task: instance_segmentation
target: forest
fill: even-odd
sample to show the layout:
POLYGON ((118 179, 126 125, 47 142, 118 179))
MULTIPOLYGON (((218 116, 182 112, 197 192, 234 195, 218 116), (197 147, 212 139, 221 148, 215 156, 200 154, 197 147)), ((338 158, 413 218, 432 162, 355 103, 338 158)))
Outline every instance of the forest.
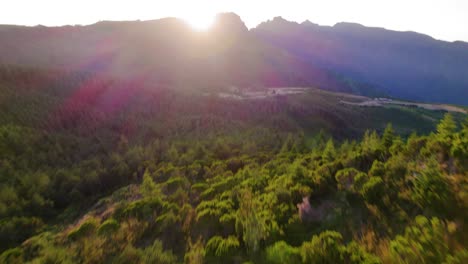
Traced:
POLYGON ((468 233, 465 225, 468 219, 468 119, 466 115, 400 107, 366 109, 338 103, 341 95, 312 90, 304 95, 282 96, 256 101, 244 101, 222 98, 188 89, 181 90, 156 87, 135 80, 130 82, 97 77, 89 73, 58 72, 2 66, 0 73, 0 263, 451 263, 468 263, 468 233))

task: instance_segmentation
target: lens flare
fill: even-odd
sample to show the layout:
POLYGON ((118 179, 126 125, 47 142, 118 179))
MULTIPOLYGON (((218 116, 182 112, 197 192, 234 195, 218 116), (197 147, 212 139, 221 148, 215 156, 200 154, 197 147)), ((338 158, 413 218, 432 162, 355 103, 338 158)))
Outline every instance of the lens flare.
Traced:
POLYGON ((202 14, 197 14, 195 13, 188 16, 184 16, 183 18, 193 29, 201 31, 205 31, 209 29, 213 25, 214 21, 214 16, 210 15, 202 14))

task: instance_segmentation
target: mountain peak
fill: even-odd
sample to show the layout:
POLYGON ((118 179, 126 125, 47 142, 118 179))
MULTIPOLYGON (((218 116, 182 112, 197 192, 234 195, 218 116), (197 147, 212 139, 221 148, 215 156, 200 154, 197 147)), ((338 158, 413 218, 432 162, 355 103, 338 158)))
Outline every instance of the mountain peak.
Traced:
POLYGON ((280 16, 277 16, 276 18, 275 16, 271 22, 274 24, 278 24, 291 25, 293 24, 298 25, 298 23, 294 21, 291 21, 287 20, 280 16))
POLYGON ((302 22, 301 25, 309 27, 312 27, 319 26, 318 24, 314 23, 309 20, 306 20, 302 22))
POLYGON ((277 22, 290 22, 288 21, 282 17, 281 16, 277 16, 273 18, 272 21, 277 22))
POLYGON ((229 32, 235 32, 237 33, 248 32, 248 30, 245 24, 242 20, 240 16, 236 14, 231 12, 226 12, 228 13, 221 13, 216 16, 215 29, 218 30, 229 32))
POLYGON ((297 22, 289 21, 280 16, 277 16, 272 19, 265 22, 263 22, 257 26, 257 29, 272 30, 287 31, 295 29, 299 24, 297 22))
POLYGON ((365 26, 361 25, 363 24, 348 22, 341 22, 337 23, 333 26, 334 28, 349 29, 358 29, 365 28, 365 26))

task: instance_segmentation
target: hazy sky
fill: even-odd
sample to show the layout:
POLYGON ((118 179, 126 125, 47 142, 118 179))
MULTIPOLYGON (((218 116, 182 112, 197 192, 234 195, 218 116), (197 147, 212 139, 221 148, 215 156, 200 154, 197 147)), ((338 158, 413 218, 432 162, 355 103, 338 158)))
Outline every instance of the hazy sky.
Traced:
POLYGON ((368 26, 375 26, 398 30, 411 30, 427 34, 439 39, 452 41, 457 40, 468 41, 468 0, 307 0, 266 1, 244 0, 191 0, 187 1, 175 0, 158 1, 142 0, 31 0, 0 0, 0 24, 42 25, 91 24, 101 20, 144 20, 172 16, 183 18, 196 26, 201 27, 209 23, 213 16, 220 12, 231 11, 240 15, 249 28, 254 27, 259 23, 276 16, 281 16, 289 20, 301 22, 307 19, 313 22, 323 25, 332 25, 338 22, 356 22, 368 26))

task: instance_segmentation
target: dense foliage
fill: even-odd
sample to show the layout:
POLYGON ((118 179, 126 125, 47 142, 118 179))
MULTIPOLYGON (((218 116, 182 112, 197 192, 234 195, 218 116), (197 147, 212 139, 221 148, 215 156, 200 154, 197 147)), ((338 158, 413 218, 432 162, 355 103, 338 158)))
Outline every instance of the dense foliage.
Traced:
POLYGON ((445 115, 432 133, 424 135, 407 134, 408 130, 422 128, 429 132, 432 123, 412 122, 411 112, 425 120, 435 120, 443 114, 396 108, 373 110, 337 104, 339 97, 314 91, 304 95, 252 101, 239 101, 190 94, 177 96, 167 90, 126 90, 128 86, 96 80, 89 81, 89 76, 73 77, 75 82, 50 80, 43 90, 31 90, 27 80, 37 84, 46 77, 29 72, 15 72, 27 76, 22 84, 15 83, 15 90, 7 75, 1 77, 0 177, 0 263, 244 263, 466 263, 468 259, 466 224, 468 216, 468 118, 460 122, 460 116, 445 115), (383 130, 379 126, 389 119, 394 123, 383 130), (357 137, 363 127, 370 123, 370 130, 357 137), (358 120, 357 116, 365 111, 370 113, 358 120), (406 114, 387 119, 395 113, 406 114))

